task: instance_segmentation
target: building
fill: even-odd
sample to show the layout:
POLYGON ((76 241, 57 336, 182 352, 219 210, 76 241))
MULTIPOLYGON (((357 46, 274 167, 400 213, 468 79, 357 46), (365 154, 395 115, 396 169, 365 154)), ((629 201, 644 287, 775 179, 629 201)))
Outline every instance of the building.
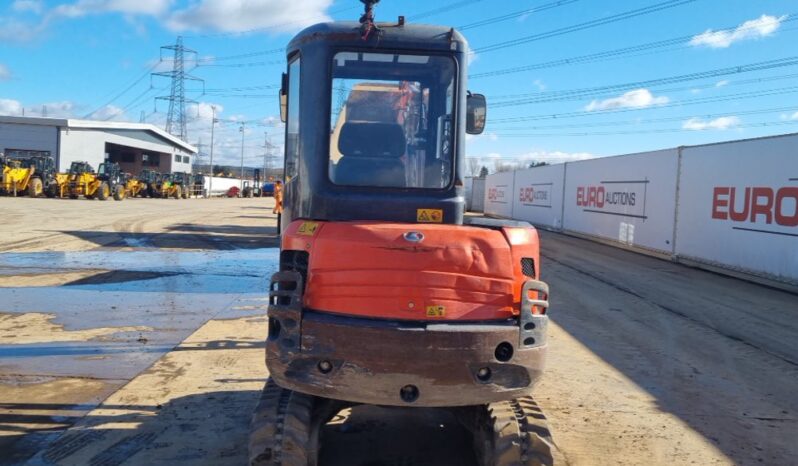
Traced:
POLYGON ((136 175, 143 169, 151 169, 164 173, 191 172, 192 158, 198 151, 195 147, 150 124, 80 120, 74 119, 0 116, 0 152, 4 152, 6 156, 22 158, 37 155, 52 156, 59 171, 67 171, 73 161, 86 161, 96 170, 101 162, 106 160, 119 163, 123 171, 136 175))

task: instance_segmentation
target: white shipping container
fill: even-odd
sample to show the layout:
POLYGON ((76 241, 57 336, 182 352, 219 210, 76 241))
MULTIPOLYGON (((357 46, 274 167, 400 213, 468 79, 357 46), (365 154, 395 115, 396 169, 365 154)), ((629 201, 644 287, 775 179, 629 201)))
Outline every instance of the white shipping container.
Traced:
POLYGON ((678 256, 727 267, 795 284, 798 283, 798 134, 684 148, 682 152, 676 250, 678 256))
POLYGON ((563 192, 566 167, 566 163, 517 171, 515 173, 513 203, 514 201, 513 214, 515 219, 523 220, 542 227, 558 230, 562 228, 563 198, 563 192))
POLYGON ((469 210, 473 212, 484 212, 485 189, 486 183, 486 178, 474 178, 472 182, 472 186, 471 203, 469 210))
POLYGON ((639 247, 669 254, 673 252, 674 226, 678 161, 678 149, 650 152, 569 163, 566 168, 563 225, 565 230, 613 241, 629 246, 639 247))
POLYGON ((205 193, 210 193, 210 197, 220 196, 224 196, 232 186, 241 187, 241 180, 236 178, 231 178, 213 177, 212 186, 212 192, 208 191, 211 189, 210 176, 204 176, 204 187, 205 193))
POLYGON ((490 175, 486 178, 485 189, 485 197, 484 210, 485 214, 498 217, 513 218, 514 172, 509 171, 490 175))

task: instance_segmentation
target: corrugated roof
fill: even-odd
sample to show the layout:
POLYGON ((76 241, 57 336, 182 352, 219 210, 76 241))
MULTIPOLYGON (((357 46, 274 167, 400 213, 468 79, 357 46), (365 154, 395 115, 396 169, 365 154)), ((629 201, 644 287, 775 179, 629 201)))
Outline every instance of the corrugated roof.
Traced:
POLYGON ((151 124, 145 123, 119 122, 70 119, 39 117, 0 116, 0 123, 25 124, 47 126, 54 126, 66 128, 99 129, 97 130, 108 129, 141 130, 150 132, 165 140, 190 152, 196 154, 198 151, 195 147, 187 143, 159 128, 151 124))

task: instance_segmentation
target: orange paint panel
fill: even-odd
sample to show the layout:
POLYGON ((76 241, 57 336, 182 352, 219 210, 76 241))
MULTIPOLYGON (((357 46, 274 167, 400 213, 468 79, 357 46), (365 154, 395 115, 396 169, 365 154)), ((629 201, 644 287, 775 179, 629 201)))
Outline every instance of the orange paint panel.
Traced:
POLYGON ((316 310, 348 315, 405 320, 484 320, 508 318, 518 313, 520 306, 520 288, 525 279, 521 274, 520 257, 534 257, 538 261, 537 231, 522 229, 495 230, 477 227, 435 224, 408 224, 365 222, 319 222, 312 238, 299 230, 304 221, 299 220, 289 225, 282 238, 283 249, 306 250, 311 252, 303 306, 316 310), (446 309, 432 317, 427 316, 427 309, 433 307, 446 309))

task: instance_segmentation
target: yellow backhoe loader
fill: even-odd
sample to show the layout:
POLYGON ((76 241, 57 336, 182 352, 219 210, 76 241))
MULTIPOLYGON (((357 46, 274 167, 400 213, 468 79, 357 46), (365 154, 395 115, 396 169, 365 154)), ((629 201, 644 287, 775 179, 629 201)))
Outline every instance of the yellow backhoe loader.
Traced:
POLYGON ((36 179, 31 183, 35 171, 35 167, 26 163, 22 160, 8 159, 3 158, 2 164, 3 170, 0 182, 0 190, 3 194, 15 196, 19 195, 23 193, 27 193, 34 197, 36 196, 35 189, 37 185, 41 194, 41 181, 36 179))

